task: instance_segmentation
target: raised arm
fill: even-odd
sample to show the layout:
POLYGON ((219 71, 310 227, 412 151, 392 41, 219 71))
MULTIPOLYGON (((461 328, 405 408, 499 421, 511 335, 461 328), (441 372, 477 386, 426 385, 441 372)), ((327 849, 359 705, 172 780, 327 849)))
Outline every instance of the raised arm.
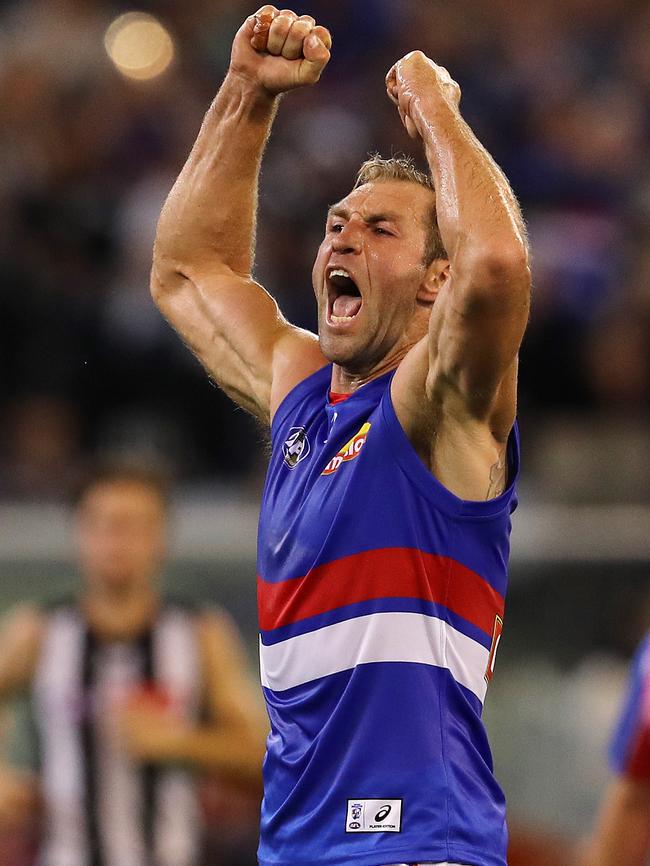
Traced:
MULTIPOLYGON (((422 141, 435 187, 438 228, 448 257, 448 267, 434 263, 436 296, 431 315, 428 340, 417 346, 400 374, 403 392, 415 384, 414 391, 424 390, 426 401, 412 408, 408 394, 402 393, 402 413, 415 439, 424 430, 431 430, 431 413, 439 413, 440 425, 455 428, 448 439, 460 432, 474 441, 477 460, 474 468, 463 458, 464 471, 451 473, 449 485, 466 498, 488 498, 501 492, 506 482, 505 443, 515 418, 517 354, 528 319, 530 296, 530 277, 527 242, 519 206, 505 176, 465 122, 459 111, 460 89, 447 72, 420 52, 412 52, 390 69, 386 86, 410 135, 422 141)), ((433 468, 443 475, 453 462, 452 450, 440 459, 432 457, 433 468)), ((396 376, 399 400, 400 381, 396 376)))
POLYGON ((155 242, 151 284, 153 299, 214 379, 239 404, 267 423, 274 409, 293 385, 325 363, 314 336, 288 325, 273 299, 252 277, 258 179, 262 157, 281 93, 317 82, 328 61, 332 38, 324 27, 316 26, 313 18, 266 5, 243 23, 233 43, 230 67, 218 95, 208 111, 192 151, 163 208, 155 242))

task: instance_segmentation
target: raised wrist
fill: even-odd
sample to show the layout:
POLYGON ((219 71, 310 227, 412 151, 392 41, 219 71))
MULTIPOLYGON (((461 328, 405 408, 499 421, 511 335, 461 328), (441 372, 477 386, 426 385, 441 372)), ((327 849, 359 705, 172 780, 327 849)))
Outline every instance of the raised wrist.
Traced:
POLYGON ((252 112, 267 112, 272 113, 276 108, 280 98, 280 94, 273 94, 258 81, 245 72, 231 67, 227 73, 224 84, 232 87, 233 91, 237 92, 242 103, 249 107, 252 112))

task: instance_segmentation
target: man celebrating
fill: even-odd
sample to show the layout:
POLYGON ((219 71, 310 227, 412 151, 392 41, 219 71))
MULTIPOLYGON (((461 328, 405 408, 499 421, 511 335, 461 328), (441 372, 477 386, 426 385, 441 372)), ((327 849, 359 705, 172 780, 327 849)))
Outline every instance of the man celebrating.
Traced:
POLYGON ((397 862, 505 866, 506 835, 503 797, 495 779, 480 714, 501 631, 518 450, 515 420, 517 353, 528 316, 530 282, 523 222, 509 184, 459 114, 459 87, 444 70, 418 51, 407 55, 387 73, 387 89, 409 134, 423 143, 432 178, 417 171, 408 160, 374 158, 363 165, 352 193, 331 208, 312 274, 319 315, 319 338, 290 326, 271 297, 251 278, 258 170, 281 93, 317 82, 330 57, 331 37, 312 17, 265 5, 242 25, 234 41, 228 74, 161 214, 154 256, 151 291, 160 308, 223 389, 270 428, 273 448, 261 510, 258 558, 262 680, 272 727, 267 746, 259 860, 265 866, 381 866, 397 862))

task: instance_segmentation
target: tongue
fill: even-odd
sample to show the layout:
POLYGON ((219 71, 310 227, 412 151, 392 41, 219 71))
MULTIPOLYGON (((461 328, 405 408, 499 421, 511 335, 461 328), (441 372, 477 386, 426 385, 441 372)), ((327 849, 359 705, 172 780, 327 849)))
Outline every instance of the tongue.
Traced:
POLYGON ((332 309, 333 315, 340 317, 351 317, 356 315, 360 310, 362 301, 361 297, 357 296, 339 295, 334 301, 332 309))

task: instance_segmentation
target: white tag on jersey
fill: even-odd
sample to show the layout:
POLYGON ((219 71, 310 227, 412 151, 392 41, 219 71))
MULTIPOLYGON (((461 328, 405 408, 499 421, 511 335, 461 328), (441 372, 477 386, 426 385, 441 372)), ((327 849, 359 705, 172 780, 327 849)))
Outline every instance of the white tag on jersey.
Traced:
POLYGON ((346 833, 392 832, 401 832, 402 804, 402 799, 348 799, 347 804, 346 833))

